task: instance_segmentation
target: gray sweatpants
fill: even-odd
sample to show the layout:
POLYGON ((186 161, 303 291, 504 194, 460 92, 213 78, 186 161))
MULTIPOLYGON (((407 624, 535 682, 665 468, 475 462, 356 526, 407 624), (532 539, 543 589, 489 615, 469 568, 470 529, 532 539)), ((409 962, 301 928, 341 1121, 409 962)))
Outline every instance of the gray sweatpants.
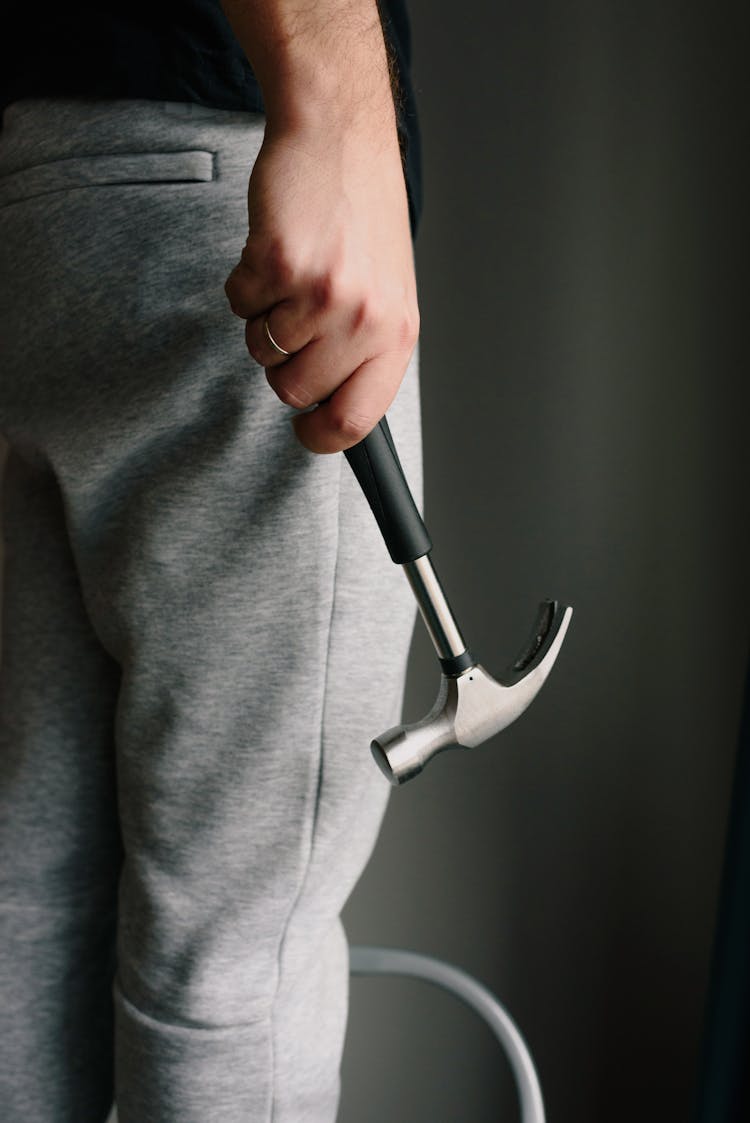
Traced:
MULTIPOLYGON (((372 852, 390 789, 369 756, 369 738, 398 719, 415 609, 405 579, 390 559, 345 457, 309 454, 294 438, 289 416, 246 351, 242 324, 232 315, 222 287, 247 235, 247 178, 263 136, 262 116, 156 102, 34 99, 7 108, 0 137, 0 428, 11 445, 3 485, 5 559, 0 724, 0 1101, 3 1123, 103 1123, 115 1095, 122 1123, 330 1123, 336 1116, 348 990, 347 942, 338 916, 372 852)), ((389 417, 410 483, 421 496, 418 378, 414 359, 389 417)))

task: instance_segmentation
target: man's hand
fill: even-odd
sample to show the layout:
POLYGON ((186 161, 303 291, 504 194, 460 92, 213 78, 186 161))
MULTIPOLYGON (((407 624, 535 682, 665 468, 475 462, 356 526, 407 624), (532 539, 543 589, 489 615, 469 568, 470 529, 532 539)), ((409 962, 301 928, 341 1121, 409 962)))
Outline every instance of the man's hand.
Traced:
POLYGON ((396 395, 418 336, 419 320, 408 208, 384 43, 375 0, 316 0, 305 7, 301 0, 224 0, 224 9, 262 85, 267 112, 265 139, 248 184, 249 234, 239 262, 224 286, 234 313, 245 319, 248 350, 265 368, 270 385, 283 402, 303 410, 319 402, 319 407, 293 419, 298 438, 311 452, 336 452, 357 443, 376 425, 396 395), (263 329, 266 318, 276 344, 293 354, 287 359, 271 346, 263 329), (270 45, 264 53, 258 40, 265 36, 270 45))

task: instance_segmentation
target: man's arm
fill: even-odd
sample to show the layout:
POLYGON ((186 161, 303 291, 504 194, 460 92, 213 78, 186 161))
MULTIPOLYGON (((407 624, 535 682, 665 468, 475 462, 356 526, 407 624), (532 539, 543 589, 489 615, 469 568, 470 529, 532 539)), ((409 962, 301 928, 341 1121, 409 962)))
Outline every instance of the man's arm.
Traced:
POLYGON ((225 284, 232 310, 247 321, 246 338, 251 355, 267 369, 268 381, 281 400, 300 409, 322 401, 324 405, 293 420, 299 440, 314 452, 335 452, 356 443, 379 421, 397 392, 418 335, 419 320, 408 209, 386 48, 376 0, 222 0, 222 7, 260 83, 266 108, 266 130, 262 148, 251 175, 248 194, 249 234, 239 263, 225 284), (266 315, 275 341, 293 356, 287 360, 274 351, 263 332, 266 315))

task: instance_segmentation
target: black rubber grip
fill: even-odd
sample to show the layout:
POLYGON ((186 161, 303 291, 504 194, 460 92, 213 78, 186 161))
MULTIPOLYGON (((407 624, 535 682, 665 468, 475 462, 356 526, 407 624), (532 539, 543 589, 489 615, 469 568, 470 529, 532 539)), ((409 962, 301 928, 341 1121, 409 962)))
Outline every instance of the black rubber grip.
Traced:
POLYGON ((431 551, 432 543, 405 478, 385 416, 370 434, 356 445, 346 450, 345 455, 350 464, 375 516, 392 560, 399 565, 413 561, 431 551))

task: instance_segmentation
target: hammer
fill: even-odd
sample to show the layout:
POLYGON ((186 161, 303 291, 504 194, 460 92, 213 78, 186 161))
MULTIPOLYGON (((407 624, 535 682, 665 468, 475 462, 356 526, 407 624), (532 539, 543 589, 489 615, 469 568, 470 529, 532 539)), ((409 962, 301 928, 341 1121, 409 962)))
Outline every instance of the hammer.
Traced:
POLYGON ((441 680, 437 700, 428 715, 416 723, 396 725, 371 741, 371 754, 391 784, 397 786, 419 774, 432 757, 448 747, 476 747, 509 725, 525 711, 542 687, 560 651, 573 611, 553 600, 542 601, 530 640, 506 672, 496 680, 476 660, 465 643, 429 556, 433 545, 404 475, 385 416, 367 437, 344 452, 376 518, 392 560, 404 568, 441 666, 441 680))

